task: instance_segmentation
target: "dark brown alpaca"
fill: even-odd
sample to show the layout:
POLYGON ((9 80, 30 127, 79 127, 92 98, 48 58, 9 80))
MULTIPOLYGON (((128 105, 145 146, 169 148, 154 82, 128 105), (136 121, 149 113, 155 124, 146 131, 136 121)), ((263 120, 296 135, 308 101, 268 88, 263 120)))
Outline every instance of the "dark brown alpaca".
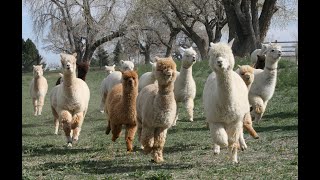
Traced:
POLYGON ((77 63, 78 77, 79 78, 83 80, 84 81, 85 81, 87 72, 88 72, 90 65, 88 62, 80 62, 82 63, 77 63))
POLYGON ((264 69, 265 65, 265 60, 266 56, 264 55, 257 55, 257 62, 252 66, 256 69, 264 69))

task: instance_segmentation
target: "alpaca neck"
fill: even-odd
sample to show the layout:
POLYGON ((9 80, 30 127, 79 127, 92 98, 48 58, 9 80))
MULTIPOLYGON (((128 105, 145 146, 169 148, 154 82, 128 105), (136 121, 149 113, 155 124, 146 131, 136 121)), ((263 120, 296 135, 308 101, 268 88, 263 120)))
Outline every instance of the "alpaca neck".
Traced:
POLYGON ((180 73, 179 78, 180 79, 183 81, 187 81, 188 79, 192 79, 192 66, 188 67, 190 68, 185 68, 184 69, 183 64, 180 69, 180 73))
POLYGON ((42 79, 40 77, 42 76, 34 76, 34 89, 35 91, 39 90, 40 79, 42 79))
POLYGON ((123 108, 127 114, 127 116, 135 116, 136 114, 136 102, 138 91, 138 89, 134 87, 127 87, 123 86, 123 90, 122 92, 123 96, 122 97, 122 101, 124 106, 123 108))
POLYGON ((231 100, 233 88, 232 86, 233 82, 232 75, 232 71, 228 70, 230 71, 216 73, 217 87, 217 89, 221 98, 225 99, 228 102, 232 101, 231 100))
POLYGON ((76 83, 74 83, 77 77, 76 78, 76 73, 75 72, 68 75, 65 75, 64 73, 63 80, 64 87, 70 87, 74 84, 76 83))
POLYGON ((266 57, 265 67, 264 68, 264 72, 270 75, 276 76, 277 74, 278 61, 277 61, 273 63, 269 60, 271 57, 266 57))
POLYGON ((159 83, 158 87, 159 85, 159 94, 164 95, 170 95, 168 94, 173 93, 174 85, 174 83, 170 83, 165 85, 160 85, 159 83))

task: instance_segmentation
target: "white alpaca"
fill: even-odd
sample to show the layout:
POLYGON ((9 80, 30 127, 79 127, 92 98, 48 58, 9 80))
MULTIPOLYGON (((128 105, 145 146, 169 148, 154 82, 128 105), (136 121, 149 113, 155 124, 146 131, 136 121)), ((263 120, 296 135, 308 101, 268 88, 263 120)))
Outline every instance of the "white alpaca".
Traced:
POLYGON ((213 142, 214 154, 220 154, 220 146, 224 147, 228 146, 232 162, 236 163, 238 162, 237 153, 239 139, 242 150, 247 148, 244 139, 240 137, 243 136, 243 122, 245 115, 251 113, 249 112, 248 89, 244 82, 238 74, 233 71, 234 63, 234 57, 231 48, 233 40, 228 44, 222 43, 210 43, 211 46, 209 50, 209 65, 213 71, 208 77, 204 87, 203 94, 204 111, 207 123, 208 122, 213 142))
POLYGON ((42 65, 33 65, 33 77, 31 81, 29 91, 30 89, 30 95, 32 99, 34 110, 34 116, 41 115, 43 106, 44 104, 45 97, 48 89, 48 86, 46 78, 43 76, 43 72, 42 65))
POLYGON ((158 58, 159 60, 159 57, 155 57, 155 62, 150 62, 150 63, 152 67, 152 71, 150 72, 146 72, 140 76, 139 81, 138 91, 140 92, 144 87, 150 84, 153 84, 157 82, 155 76, 156 66, 156 62, 158 58))
MULTIPOLYGON (((121 83, 122 75, 123 74, 119 71, 114 71, 105 78, 101 84, 101 90, 100 92, 102 97, 100 98, 102 99, 100 105, 100 112, 102 113, 104 112, 104 108, 105 100, 107 99, 107 95, 111 90, 114 85, 119 84, 121 83), (103 104, 102 102, 103 100, 103 104)), ((132 70, 134 69, 134 64, 130 61, 126 61, 120 60, 120 69, 121 71, 132 70)))
MULTIPOLYGON (((183 51, 183 55, 181 61, 181 65, 180 72, 177 71, 177 78, 174 85, 174 91, 176 102, 179 103, 179 102, 184 104, 187 111, 188 119, 189 121, 193 121, 193 117, 194 99, 196 95, 196 85, 192 75, 192 67, 196 60, 197 53, 196 52, 192 47, 186 49, 182 48, 180 49, 183 51)), ((174 125, 176 125, 176 122, 178 118, 178 108, 177 110, 177 116, 175 120, 174 125)))
POLYGON ((272 97, 275 90, 277 75, 277 71, 278 61, 280 60, 281 56, 281 46, 275 45, 271 45, 268 49, 266 54, 265 67, 262 71, 262 69, 255 69, 255 78, 253 82, 249 91, 249 101, 253 108, 251 112, 252 119, 258 123, 261 119, 265 111, 268 102, 272 97))
POLYGON ((104 113, 104 109, 105 101, 106 100, 105 97, 106 97, 104 93, 105 93, 107 88, 106 86, 107 82, 106 83, 107 79, 106 78, 107 76, 115 71, 115 65, 111 65, 113 66, 105 66, 106 77, 105 77, 101 83, 100 88, 100 95, 101 99, 100 106, 100 112, 103 113, 104 113))
POLYGON ((65 133, 67 140, 67 146, 71 147, 73 142, 77 142, 80 134, 81 129, 88 107, 90 96, 90 92, 86 82, 76 76, 76 52, 72 55, 62 53, 60 54, 63 71, 63 82, 52 89, 50 99, 51 103, 51 107, 54 118, 55 126, 55 134, 58 134, 59 122, 62 123, 63 129, 65 133), (72 138, 71 135, 71 130, 72 131, 72 138))
POLYGON ((267 44, 261 44, 262 48, 261 46, 261 49, 257 49, 252 52, 250 56, 251 58, 251 63, 252 65, 256 63, 258 58, 257 55, 260 55, 261 56, 266 54, 266 50, 267 50, 271 43, 267 44))

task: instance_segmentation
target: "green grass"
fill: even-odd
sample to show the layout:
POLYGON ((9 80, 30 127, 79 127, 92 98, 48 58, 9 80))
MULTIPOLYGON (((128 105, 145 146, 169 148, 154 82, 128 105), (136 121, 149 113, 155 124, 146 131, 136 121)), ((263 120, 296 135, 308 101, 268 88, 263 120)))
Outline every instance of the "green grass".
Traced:
MULTIPOLYGON (((44 72, 50 86, 46 97, 42 115, 37 117, 33 116, 32 102, 29 93, 29 84, 32 78, 32 73, 22 74, 22 173, 23 179, 127 179, 147 179, 152 180, 175 179, 297 179, 298 175, 298 82, 297 65, 288 61, 280 60, 277 86, 273 97, 269 102, 264 116, 260 124, 253 124, 261 139, 255 140, 245 131, 245 138, 248 146, 248 150, 238 153, 240 164, 232 165, 227 159, 227 150, 223 148, 218 156, 213 156, 212 149, 212 143, 209 131, 205 126, 202 102, 202 93, 205 81, 210 72, 207 61, 197 62, 193 67, 193 74, 197 87, 194 114, 194 122, 187 122, 185 109, 181 108, 177 126, 169 129, 164 150, 164 156, 165 162, 161 164, 155 164, 150 162, 151 157, 142 153, 136 137, 134 141, 135 151, 127 155, 123 132, 115 144, 111 140, 111 135, 105 135, 106 119, 105 115, 99 112, 100 97, 99 92, 100 84, 106 74, 101 69, 91 69, 87 76, 87 81, 91 94, 88 111, 84 121, 78 144, 70 149, 65 148, 66 141, 64 134, 60 129, 59 135, 54 135, 54 126, 49 101, 49 94, 59 76, 57 72, 44 72)), ((143 65, 138 68, 139 75, 147 71, 151 71, 151 66, 143 65)), ((248 59, 237 60, 236 64, 248 64, 248 59)), ((178 70, 181 66, 177 61, 178 70)))

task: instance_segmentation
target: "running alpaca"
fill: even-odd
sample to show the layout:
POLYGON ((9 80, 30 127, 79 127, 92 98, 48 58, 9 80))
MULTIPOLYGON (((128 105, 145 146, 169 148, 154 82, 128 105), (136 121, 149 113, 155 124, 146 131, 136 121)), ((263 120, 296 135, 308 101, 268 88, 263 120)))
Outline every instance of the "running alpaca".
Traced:
POLYGON ((76 143, 78 141, 81 129, 88 107, 90 96, 90 92, 88 87, 86 83, 81 79, 76 77, 76 53, 71 55, 69 54, 62 53, 60 54, 63 73, 63 82, 52 89, 50 97, 50 101, 53 117, 54 115, 55 134, 58 134, 59 123, 62 123, 63 128, 67 141, 67 146, 72 148, 72 143, 76 143), (72 136, 71 138, 71 132, 73 129, 72 136))
POLYGON ((151 153, 154 162, 159 163, 164 161, 163 156, 163 150, 166 138, 167 131, 172 125, 176 116, 176 103, 173 90, 174 88, 174 82, 176 78, 176 65, 171 56, 167 58, 159 58, 157 62, 156 71, 155 75, 158 83, 148 85, 142 89, 139 93, 137 100, 137 109, 138 117, 137 115, 138 125, 138 137, 139 141, 143 147, 145 154, 151 153))
POLYGON ((255 79, 253 82, 249 91, 249 101, 253 108, 251 112, 252 119, 258 123, 261 119, 265 111, 268 102, 272 97, 274 93, 276 84, 277 76, 277 71, 278 63, 281 57, 281 46, 279 46, 275 44, 272 44, 268 49, 266 54, 265 67, 263 70, 259 69, 255 69, 255 79))
POLYGON ((111 65, 113 66, 105 66, 106 77, 102 80, 100 87, 100 95, 101 99, 100 106, 100 112, 103 113, 104 113, 105 99, 108 96, 104 93, 108 92, 106 90, 107 87, 106 86, 107 83, 106 83, 108 75, 114 72, 115 70, 115 65, 111 65))
POLYGON ((42 65, 33 65, 33 77, 30 84, 30 95, 32 99, 34 111, 34 116, 41 115, 43 106, 44 104, 45 98, 48 88, 47 80, 46 79, 43 75, 43 72, 42 65))
POLYGON ((261 49, 256 49, 252 52, 250 56, 251 58, 251 64, 254 65, 257 61, 258 58, 257 55, 261 55, 259 56, 265 55, 268 48, 271 44, 271 43, 267 44, 261 44, 262 49, 261 47, 261 49))
POLYGON ((130 152, 134 149, 132 144, 137 128, 137 122, 136 101, 138 93, 138 74, 134 71, 123 71, 122 74, 122 83, 114 86, 111 91, 108 95, 105 105, 105 111, 107 115, 107 119, 108 123, 106 131, 106 134, 109 134, 111 130, 113 135, 112 140, 114 143, 120 135, 122 127, 122 125, 126 125, 125 142, 126 140, 127 151, 130 152))
POLYGON ((259 56, 261 55, 257 55, 257 60, 255 64, 254 63, 253 68, 258 69, 264 69, 265 65, 265 57, 267 56, 263 55, 259 56))
MULTIPOLYGON (((192 75, 192 67, 196 60, 197 52, 191 47, 187 49, 180 48, 184 51, 183 56, 181 60, 181 65, 180 72, 177 71, 177 77, 174 86, 174 91, 176 102, 178 103, 180 102, 184 104, 187 111, 188 119, 188 120, 192 122, 193 120, 193 116, 194 100, 196 93, 196 85, 192 75)), ((174 122, 173 126, 175 126, 177 121, 179 112, 178 108, 179 104, 177 104, 177 115, 174 122)))
POLYGON ((243 137, 243 121, 246 115, 250 113, 249 111, 248 90, 244 82, 238 74, 233 71, 234 63, 234 57, 231 49, 234 39, 229 44, 221 43, 210 43, 209 56, 209 65, 213 71, 208 77, 205 84, 203 92, 204 113, 205 113, 206 120, 209 124, 211 135, 213 142, 213 150, 214 154, 220 154, 220 146, 224 147, 228 146, 230 154, 230 158, 233 163, 237 163, 238 161, 237 153, 240 141, 240 146, 242 150, 246 149, 247 147, 243 137))

